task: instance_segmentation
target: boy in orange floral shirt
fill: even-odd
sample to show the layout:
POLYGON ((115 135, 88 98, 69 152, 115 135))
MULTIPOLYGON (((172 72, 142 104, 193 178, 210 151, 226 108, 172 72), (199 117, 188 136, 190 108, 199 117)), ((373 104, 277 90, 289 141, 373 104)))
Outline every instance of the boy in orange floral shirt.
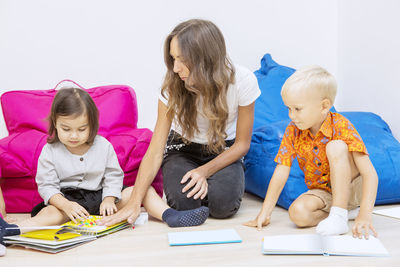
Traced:
POLYGON ((279 151, 275 159, 278 164, 271 179, 262 208, 256 219, 244 224, 260 229, 269 224, 272 211, 288 178, 293 159, 297 156, 300 168, 304 171, 306 184, 309 190, 298 197, 289 208, 289 215, 292 221, 299 227, 308 227, 317 225, 316 232, 325 235, 335 235, 348 233, 348 219, 356 219, 352 231, 354 237, 368 238, 370 229, 376 237, 376 232, 372 224, 372 212, 376 198, 378 179, 376 171, 371 162, 364 144, 359 134, 349 120, 337 113, 330 112, 336 95, 336 82, 333 76, 321 67, 311 66, 296 71, 283 85, 281 94, 283 101, 288 108, 291 121, 284 134, 279 151))

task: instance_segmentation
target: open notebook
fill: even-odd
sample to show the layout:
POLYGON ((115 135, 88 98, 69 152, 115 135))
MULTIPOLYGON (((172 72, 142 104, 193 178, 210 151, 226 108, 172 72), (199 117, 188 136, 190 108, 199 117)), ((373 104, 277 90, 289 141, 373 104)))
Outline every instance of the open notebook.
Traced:
POLYGON ((348 235, 332 236, 324 236, 316 234, 306 234, 304 235, 286 235, 266 236, 264 237, 262 250, 263 254, 284 254, 288 255, 292 254, 295 255, 299 254, 322 255, 353 256, 389 256, 389 254, 378 238, 370 236, 368 240, 364 239, 352 238, 354 237, 348 235))

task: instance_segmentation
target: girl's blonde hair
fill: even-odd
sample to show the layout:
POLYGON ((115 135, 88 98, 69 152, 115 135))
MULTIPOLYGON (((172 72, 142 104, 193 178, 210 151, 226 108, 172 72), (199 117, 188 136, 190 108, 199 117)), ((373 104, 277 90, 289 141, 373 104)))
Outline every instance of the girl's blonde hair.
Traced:
POLYGON ((167 72, 163 83, 161 92, 163 96, 168 98, 168 106, 167 117, 170 119, 176 119, 182 129, 182 136, 185 142, 189 143, 188 139, 192 138, 195 132, 198 132, 197 119, 197 105, 201 104, 204 114, 209 120, 209 128, 207 133, 208 143, 208 152, 220 153, 225 147, 225 139, 227 136, 225 130, 228 117, 228 108, 226 96, 229 84, 234 83, 235 75, 235 70, 227 55, 224 37, 216 25, 209 21, 197 19, 193 19, 181 23, 175 27, 165 40, 164 49, 164 58, 167 68, 167 72), (170 45, 171 41, 176 36, 180 50, 181 56, 190 73, 185 82, 181 80, 178 74, 174 73, 174 61, 170 53, 170 45))
POLYGON ((337 84, 335 79, 328 71, 321 67, 316 65, 312 65, 301 68, 294 72, 286 81, 282 87, 281 96, 291 90, 296 90, 307 89, 319 94, 323 99, 330 99, 332 106, 335 100, 337 89, 337 84))

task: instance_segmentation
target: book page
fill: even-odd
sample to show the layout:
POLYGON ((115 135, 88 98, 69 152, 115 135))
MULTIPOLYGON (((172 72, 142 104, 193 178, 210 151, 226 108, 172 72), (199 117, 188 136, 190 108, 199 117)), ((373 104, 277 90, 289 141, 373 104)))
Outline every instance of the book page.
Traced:
POLYGON ((324 241, 327 248, 327 253, 330 255, 337 255, 360 256, 388 256, 389 254, 379 239, 375 238, 374 236, 370 236, 368 240, 364 239, 354 238, 349 235, 343 235, 339 236, 324 236, 324 241))
POLYGON ((59 241, 55 240, 50 240, 38 239, 30 238, 19 236, 15 235, 17 236, 8 236, 4 237, 4 239, 7 244, 29 244, 41 246, 54 247, 61 247, 65 245, 77 243, 80 243, 84 241, 94 240, 97 238, 93 236, 79 236, 72 239, 68 239, 59 241))
POLYGON ((377 210, 374 210, 373 213, 376 214, 390 217, 398 219, 400 219, 400 207, 395 207, 391 208, 377 210))
POLYGON ((303 235, 286 235, 266 236, 264 237, 263 246, 263 253, 266 254, 323 254, 323 251, 321 237, 320 235, 312 234, 307 234, 303 235))

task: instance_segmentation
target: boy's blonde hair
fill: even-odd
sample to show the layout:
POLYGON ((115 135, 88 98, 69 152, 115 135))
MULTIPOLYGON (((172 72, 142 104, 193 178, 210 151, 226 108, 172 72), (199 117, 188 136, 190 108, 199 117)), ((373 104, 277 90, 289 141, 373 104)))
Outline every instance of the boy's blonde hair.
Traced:
POLYGON ((286 81, 282 87, 281 94, 282 96, 292 90, 298 90, 311 89, 313 93, 319 93, 323 99, 329 99, 333 105, 336 96, 337 88, 337 84, 335 78, 328 71, 321 67, 316 65, 312 65, 301 68, 294 72, 286 81))

